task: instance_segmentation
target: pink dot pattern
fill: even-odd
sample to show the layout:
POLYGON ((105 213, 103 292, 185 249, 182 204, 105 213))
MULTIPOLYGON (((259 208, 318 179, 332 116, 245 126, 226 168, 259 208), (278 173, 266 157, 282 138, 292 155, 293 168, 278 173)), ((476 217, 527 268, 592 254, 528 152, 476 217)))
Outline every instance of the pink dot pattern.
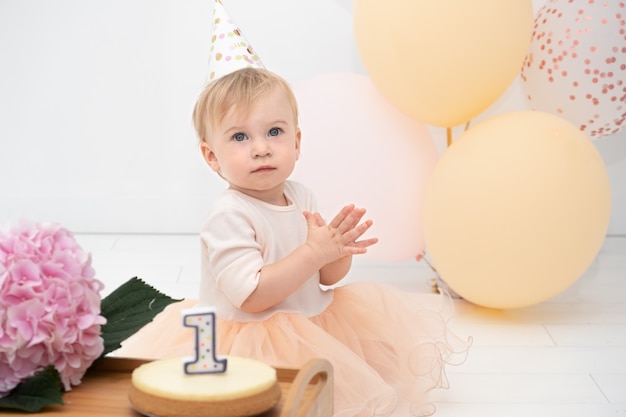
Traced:
POLYGON ((209 80, 213 80, 240 69, 248 67, 264 68, 260 59, 250 44, 244 37, 238 27, 225 10, 220 0, 216 0, 214 9, 213 30, 211 41, 209 64, 209 80))
POLYGON ((576 125, 592 139, 613 135, 626 126, 626 2, 621 0, 548 0, 543 8, 539 10, 535 18, 530 47, 521 71, 522 86, 532 109, 548 112, 562 117, 576 125))

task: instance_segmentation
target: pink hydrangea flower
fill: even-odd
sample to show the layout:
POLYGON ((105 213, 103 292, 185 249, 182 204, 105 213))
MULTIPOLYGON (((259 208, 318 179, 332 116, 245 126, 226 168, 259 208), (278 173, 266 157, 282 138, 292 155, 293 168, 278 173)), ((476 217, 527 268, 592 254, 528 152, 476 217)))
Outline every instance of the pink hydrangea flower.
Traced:
POLYGON ((5 396, 19 383, 49 365, 54 365, 58 371, 65 389, 78 384, 93 361, 101 355, 104 349, 100 326, 107 321, 100 314, 100 292, 104 285, 95 278, 90 255, 84 252, 69 231, 55 224, 37 224, 23 223, 0 231, 0 397, 5 396))

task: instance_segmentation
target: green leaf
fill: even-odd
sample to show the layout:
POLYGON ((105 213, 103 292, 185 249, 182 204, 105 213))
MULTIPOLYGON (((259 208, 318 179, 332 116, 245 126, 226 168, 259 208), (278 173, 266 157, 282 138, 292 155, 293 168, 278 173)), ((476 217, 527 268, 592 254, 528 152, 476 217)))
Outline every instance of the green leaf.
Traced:
POLYGON ((155 289, 136 276, 119 287, 101 301, 101 314, 107 319, 107 323, 101 327, 101 331, 104 342, 104 349, 103 356, 121 347, 121 342, 135 333, 145 325, 152 321, 156 315, 169 305, 180 300, 171 298, 155 289))
POLYGON ((28 378, 15 387, 8 395, 0 399, 0 408, 5 408, 16 409, 29 412, 37 412, 47 405, 56 404, 63 404, 61 384, 59 373, 54 366, 50 365, 31 377, 28 378))

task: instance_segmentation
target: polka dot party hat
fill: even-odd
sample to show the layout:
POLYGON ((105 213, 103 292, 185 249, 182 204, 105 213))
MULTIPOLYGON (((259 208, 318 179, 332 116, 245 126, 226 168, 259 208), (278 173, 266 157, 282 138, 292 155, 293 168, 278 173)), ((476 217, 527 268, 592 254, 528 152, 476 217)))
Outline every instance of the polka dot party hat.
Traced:
POLYGON ((240 69, 248 67, 259 68, 264 68, 260 58, 257 56, 249 42, 245 39, 238 27, 227 13, 223 5, 221 0, 216 0, 214 7, 214 17, 209 62, 209 72, 208 77, 210 81, 223 76, 240 69))

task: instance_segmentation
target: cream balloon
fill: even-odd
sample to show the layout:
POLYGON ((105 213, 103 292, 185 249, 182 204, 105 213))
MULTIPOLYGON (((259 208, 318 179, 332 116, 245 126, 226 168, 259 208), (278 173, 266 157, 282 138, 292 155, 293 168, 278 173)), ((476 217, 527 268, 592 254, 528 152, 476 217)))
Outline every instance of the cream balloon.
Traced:
POLYGON ((354 13, 355 34, 359 53, 369 75, 385 97, 401 110, 414 119, 440 127, 452 127, 468 121, 482 112, 502 95, 519 73, 530 42, 533 19, 532 2, 528 0, 385 0, 355 0, 354 13))
POLYGON ((387 261, 404 261, 412 259, 425 248, 421 222, 423 195, 427 180, 435 165, 438 153, 426 125, 411 119, 397 110, 382 97, 368 77, 349 73, 321 74, 298 85, 295 89, 299 104, 302 133, 302 153, 292 177, 310 186, 317 196, 321 212, 327 221, 345 204, 353 203, 367 209, 366 217, 373 219, 374 223, 368 235, 379 237, 379 243, 371 247, 365 257, 387 261))
POLYGON ((532 305, 553 297, 576 281, 590 265, 603 243, 610 218, 610 188, 608 175, 604 163, 592 142, 575 126, 561 118, 544 112, 521 111, 507 113, 484 120, 462 134, 440 159, 430 180, 424 202, 424 232, 428 250, 441 276, 456 292, 475 304, 495 308, 514 308, 532 305))
POLYGON ((615 134, 626 126, 626 4, 622 1, 604 1, 574 2, 563 0, 549 0, 537 14, 529 52, 522 68, 522 86, 532 109, 548 112, 565 118, 594 139, 615 134))

